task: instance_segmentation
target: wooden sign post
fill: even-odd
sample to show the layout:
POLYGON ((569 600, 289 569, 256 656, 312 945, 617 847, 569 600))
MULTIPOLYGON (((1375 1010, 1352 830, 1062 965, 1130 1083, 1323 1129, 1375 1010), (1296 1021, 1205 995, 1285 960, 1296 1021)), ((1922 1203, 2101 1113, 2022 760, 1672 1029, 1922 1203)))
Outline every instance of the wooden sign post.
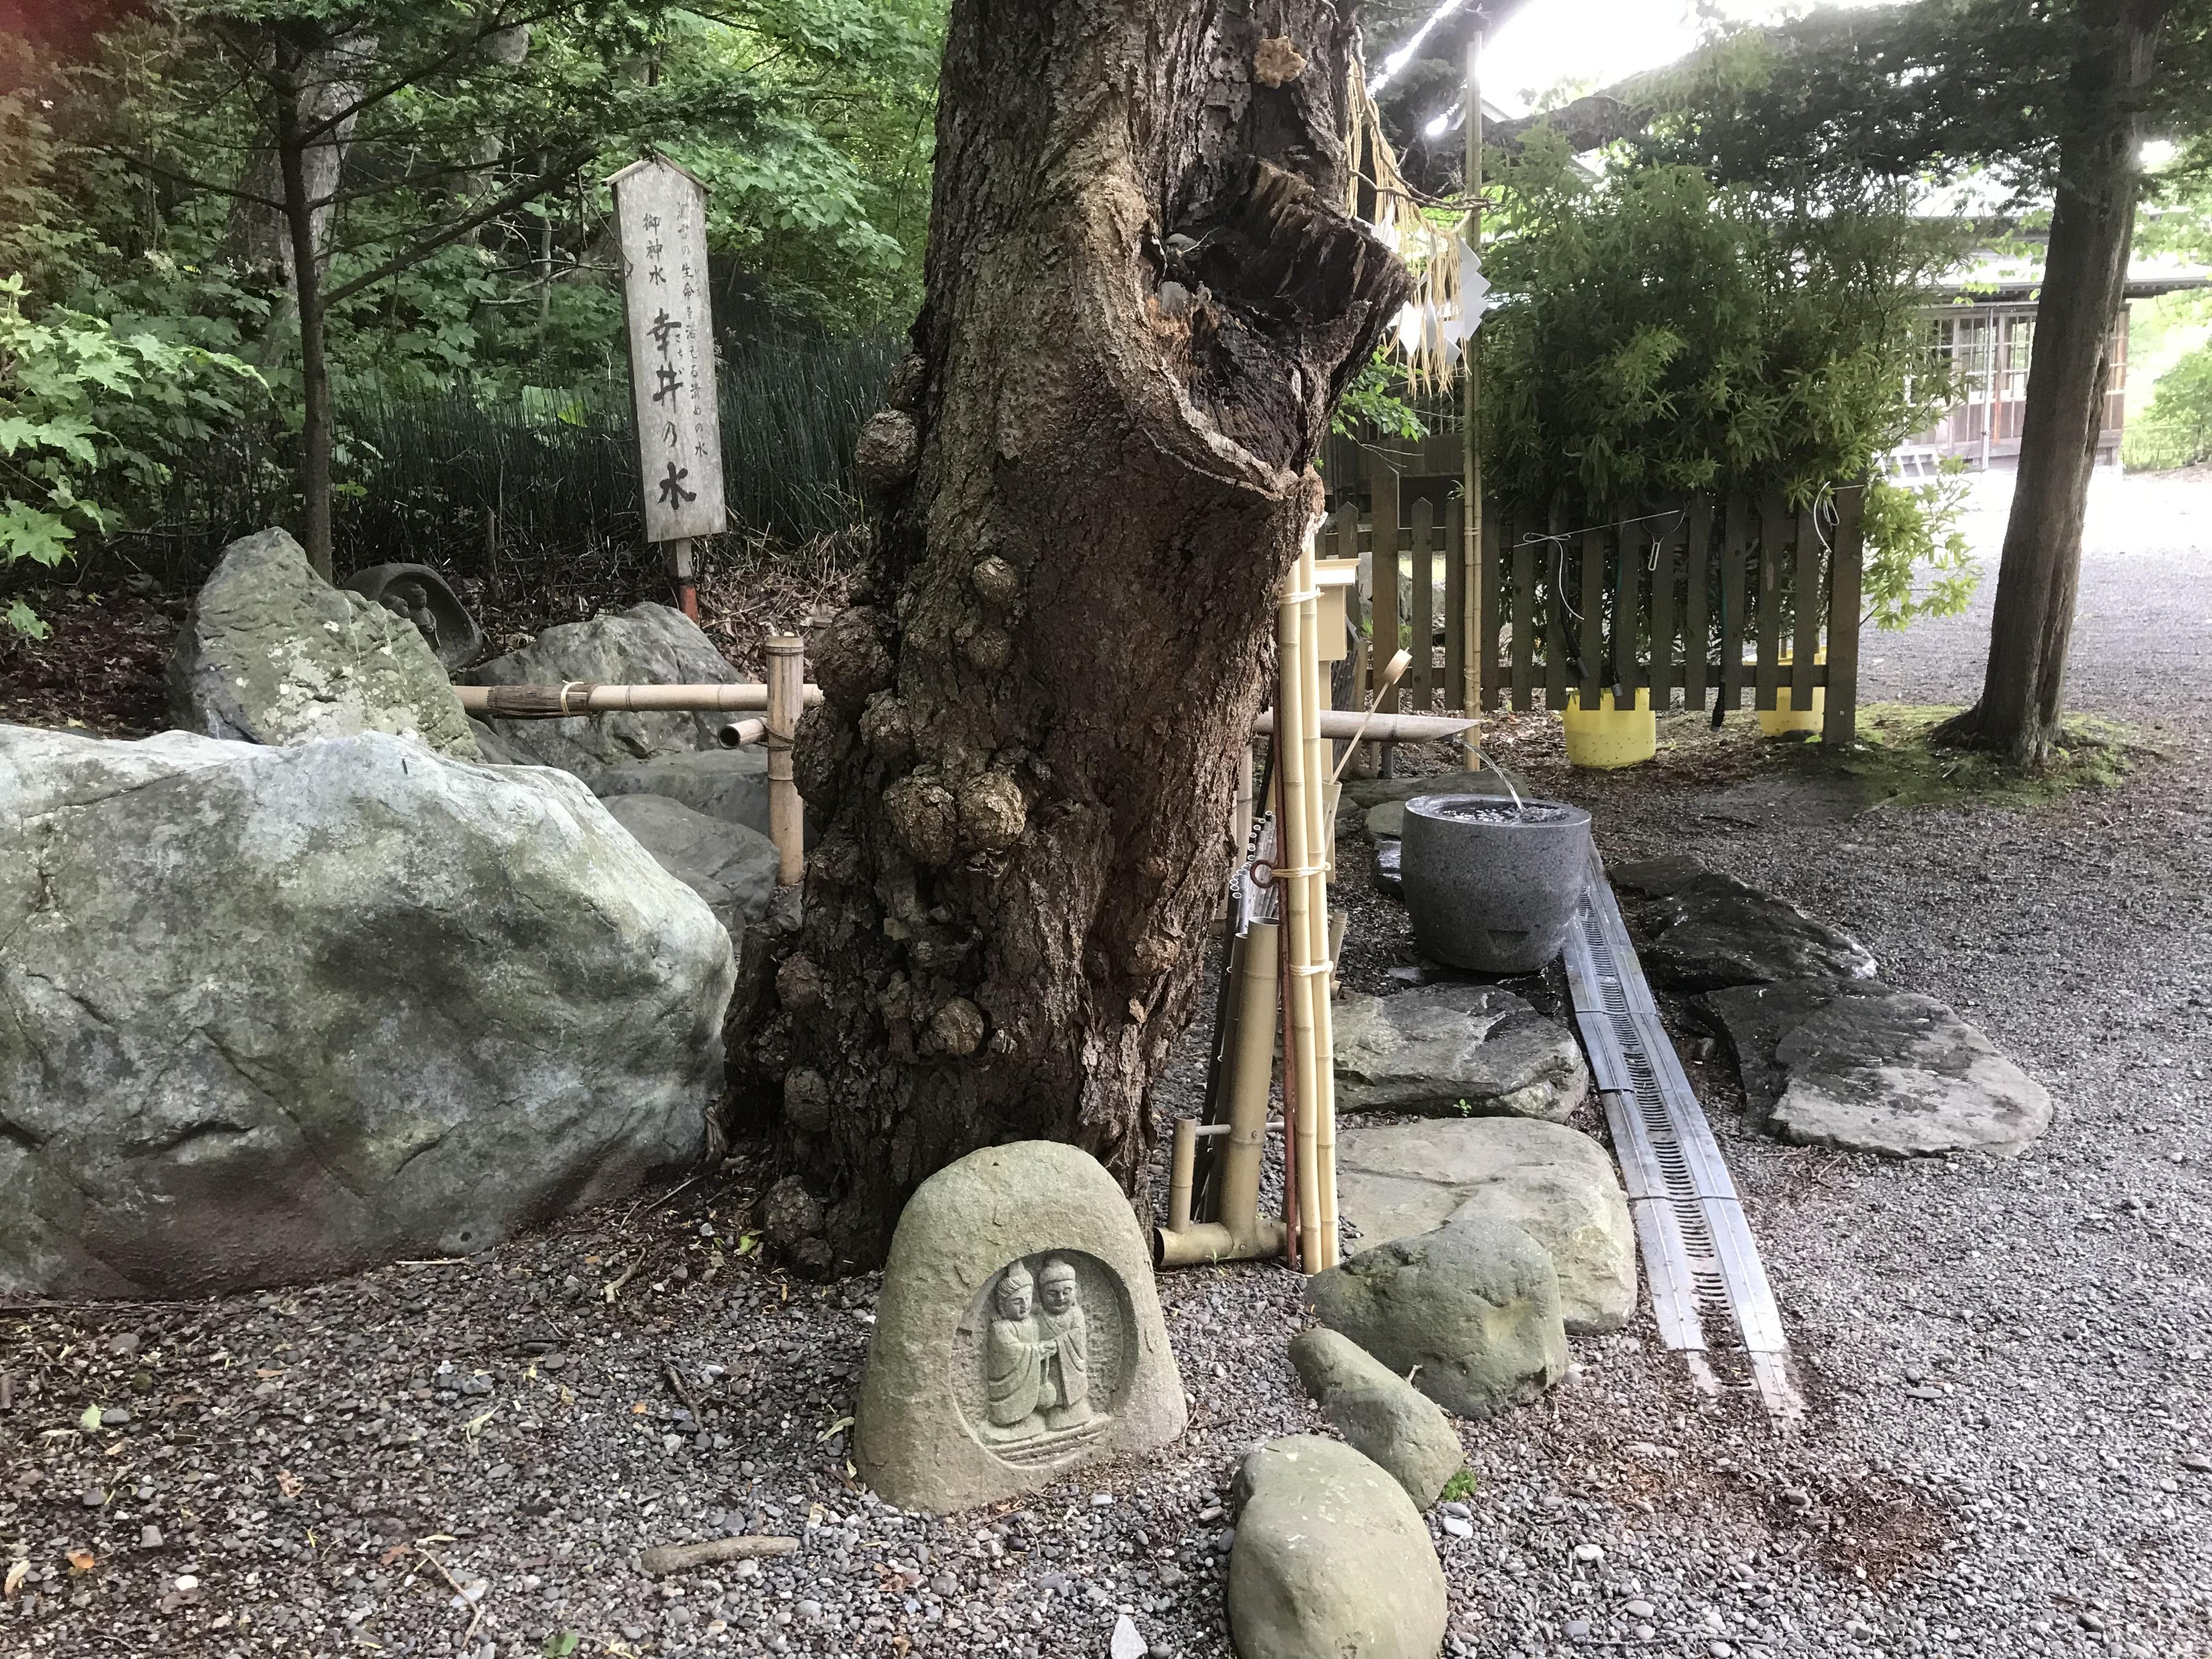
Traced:
POLYGON ((623 256, 628 343, 641 461, 647 540, 666 546, 669 569, 682 611, 696 618, 696 596, 690 539, 720 533, 726 526, 707 271, 703 184, 684 169, 657 155, 634 164, 610 178, 623 256))

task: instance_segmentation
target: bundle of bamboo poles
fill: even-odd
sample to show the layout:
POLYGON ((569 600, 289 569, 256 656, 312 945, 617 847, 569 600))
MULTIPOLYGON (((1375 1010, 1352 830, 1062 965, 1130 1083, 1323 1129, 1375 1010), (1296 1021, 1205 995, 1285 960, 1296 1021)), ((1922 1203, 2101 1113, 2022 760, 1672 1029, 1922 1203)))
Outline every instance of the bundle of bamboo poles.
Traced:
POLYGON ((1316 520, 1279 601, 1279 691, 1274 734, 1280 862, 1273 872, 1283 895, 1280 947, 1285 1017, 1283 1090, 1286 1115, 1286 1205, 1292 1258, 1309 1274, 1335 1265, 1339 1256, 1334 1149, 1334 1050, 1327 885, 1330 770, 1320 716, 1322 702, 1314 543, 1321 524, 1316 520))

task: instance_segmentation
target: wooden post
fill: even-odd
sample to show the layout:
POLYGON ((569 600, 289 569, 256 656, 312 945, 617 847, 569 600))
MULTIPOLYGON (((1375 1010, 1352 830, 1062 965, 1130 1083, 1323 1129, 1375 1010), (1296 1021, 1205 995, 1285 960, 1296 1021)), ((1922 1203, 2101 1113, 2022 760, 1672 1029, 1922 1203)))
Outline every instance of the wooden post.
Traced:
POLYGON ((804 641, 798 635, 772 635, 767 644, 768 726, 768 764, 770 832, 779 854, 778 886, 798 886, 803 877, 803 805, 793 782, 792 751, 802 699, 804 641))
POLYGON ((679 538, 666 543, 668 569, 678 606, 684 616, 695 621, 698 615, 696 580, 692 559, 692 544, 690 538, 679 538))
MULTIPOLYGON (((1461 522, 1465 540, 1460 550, 1462 613, 1456 619, 1463 642, 1461 661, 1462 710, 1470 716, 1479 716, 1486 706, 1481 691, 1493 655, 1495 627, 1486 607, 1482 580, 1484 501, 1480 442, 1480 331, 1469 334, 1463 343, 1464 396, 1462 459, 1464 507, 1461 522)), ((1466 147, 1464 182, 1470 199, 1464 238, 1480 259, 1482 229, 1483 117, 1480 89, 1480 27, 1470 31, 1465 57, 1466 147)), ((1470 726, 1463 739, 1468 766, 1478 765, 1479 727, 1470 726)), ((1463 294, 1462 307, 1471 303, 1463 294)))
POLYGON ((1829 577, 1826 679, 1822 744, 1848 754, 1855 740, 1863 576, 1863 511, 1867 479, 1837 490, 1838 521, 1831 556, 1829 577))

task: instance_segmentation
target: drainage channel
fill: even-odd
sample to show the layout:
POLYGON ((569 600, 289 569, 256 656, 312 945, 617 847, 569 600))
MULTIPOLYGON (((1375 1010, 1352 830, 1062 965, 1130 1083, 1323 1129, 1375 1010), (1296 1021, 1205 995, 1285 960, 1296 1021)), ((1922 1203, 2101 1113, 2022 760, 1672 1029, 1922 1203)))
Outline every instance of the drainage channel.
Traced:
POLYGON ((1683 1352, 1701 1388, 1719 1388, 1710 1357, 1717 1346, 1740 1340, 1754 1383, 1770 1414, 1787 1420, 1802 1418, 1806 1407, 1792 1377, 1786 1336, 1739 1200, 1704 1113, 1665 1030, 1601 862, 1593 853, 1589 881, 1564 954, 1575 1012, 1605 1108, 1634 1218, 1662 1340, 1668 1347, 1683 1352))

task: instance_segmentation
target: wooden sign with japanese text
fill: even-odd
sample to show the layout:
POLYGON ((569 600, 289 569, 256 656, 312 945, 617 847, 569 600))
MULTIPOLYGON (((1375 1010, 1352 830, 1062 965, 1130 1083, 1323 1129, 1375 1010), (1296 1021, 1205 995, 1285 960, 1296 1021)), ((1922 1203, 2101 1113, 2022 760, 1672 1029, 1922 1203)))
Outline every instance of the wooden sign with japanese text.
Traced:
POLYGON ((646 538, 656 544, 720 533, 726 527, 707 272, 703 185, 679 167, 657 156, 632 165, 610 178, 623 256, 628 342, 643 483, 646 538))

